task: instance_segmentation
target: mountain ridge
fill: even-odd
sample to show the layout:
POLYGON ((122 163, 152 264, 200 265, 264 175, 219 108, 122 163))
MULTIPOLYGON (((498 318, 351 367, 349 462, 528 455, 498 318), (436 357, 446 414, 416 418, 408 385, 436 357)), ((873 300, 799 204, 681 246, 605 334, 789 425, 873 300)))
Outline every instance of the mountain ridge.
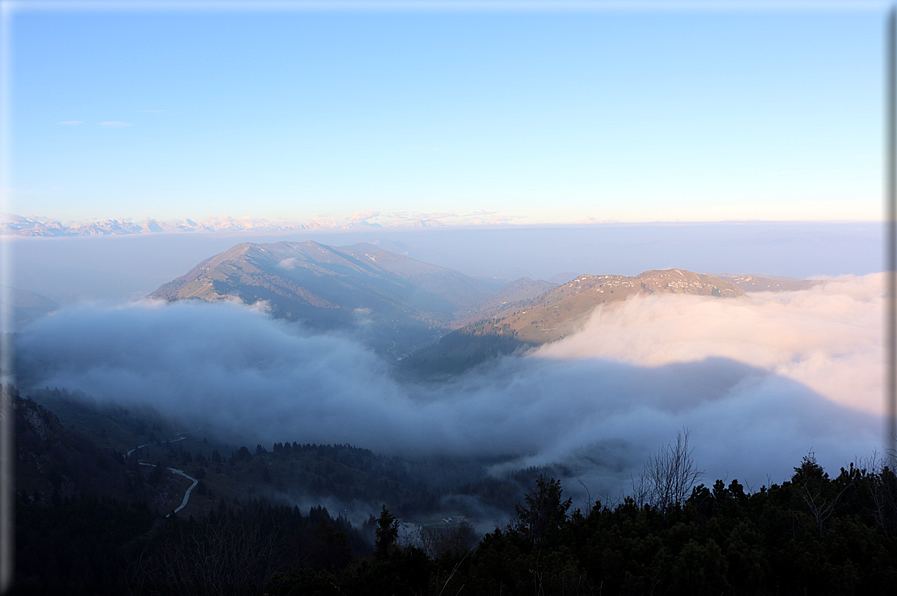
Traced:
POLYGON ((517 303, 496 315, 500 325, 508 324, 508 329, 517 331, 516 336, 525 341, 552 341, 573 330, 576 324, 596 307, 604 304, 620 302, 636 294, 685 294, 724 297, 741 297, 745 293, 732 283, 709 276, 680 269, 646 271, 636 276, 584 274, 565 284, 556 287, 535 298, 517 303))
POLYGON ((722 299, 744 297, 744 292, 734 284, 706 275, 679 269, 646 271, 636 276, 606 275, 580 275, 568 283, 553 288, 535 297, 511 303, 491 317, 467 324, 440 338, 439 342, 416 352, 406 365, 409 368, 417 368, 425 374, 439 376, 461 371, 480 364, 494 357, 524 351, 541 344, 557 340, 577 331, 585 322, 592 311, 599 306, 612 307, 635 295, 672 294, 688 294, 722 299))
POLYGON ((737 285, 712 276, 679 269, 649 270, 635 276, 582 274, 562 285, 520 277, 496 291, 475 278, 385 250, 369 242, 338 247, 328 246, 310 240, 303 242, 282 241, 268 244, 240 243, 199 263, 187 273, 159 287, 149 298, 169 300, 196 299, 212 302, 236 298, 248 304, 264 303, 273 317, 302 322, 314 330, 353 329, 381 354, 389 353, 406 368, 420 367, 437 371, 466 369, 496 355, 509 353, 562 338, 578 330, 597 306, 611 307, 635 295, 686 294, 727 299, 746 295, 737 285))

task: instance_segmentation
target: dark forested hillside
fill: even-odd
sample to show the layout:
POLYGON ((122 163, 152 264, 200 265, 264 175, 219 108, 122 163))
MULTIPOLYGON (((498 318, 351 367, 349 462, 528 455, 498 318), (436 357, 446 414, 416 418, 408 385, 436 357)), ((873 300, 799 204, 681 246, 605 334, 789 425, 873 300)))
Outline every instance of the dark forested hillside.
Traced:
MULTIPOLYGON (((522 494, 524 484, 546 469, 533 469, 497 477, 489 475, 488 468, 508 458, 444 458, 416 459, 386 456, 352 445, 323 445, 285 441, 267 445, 230 445, 203 437, 201 429, 184 430, 177 422, 164 419, 151 410, 135 410, 93 403, 88 396, 52 388, 31 392, 36 400, 16 397, 19 459, 22 463, 17 467, 17 490, 45 503, 58 491, 61 497, 88 494, 149 502, 165 514, 177 507, 190 483, 170 470, 178 470, 199 481, 181 515, 201 515, 217 509, 221 498, 229 503, 268 498, 292 503, 329 502, 365 515, 376 512, 384 502, 401 515, 429 515, 446 511, 446 499, 452 496, 467 496, 485 500, 490 507, 512 511, 512 504, 494 500, 497 483, 511 502, 522 494)), ((452 513, 464 514, 463 509, 449 507, 452 513)))
POLYGON ((68 417, 62 418, 36 402, 13 394, 17 433, 16 560, 14 594, 449 594, 889 594, 897 579, 897 476, 878 460, 850 466, 831 477, 809 454, 788 481, 750 492, 736 480, 693 486, 698 477, 686 447, 664 453, 684 455, 677 472, 651 461, 633 495, 615 503, 585 501, 575 510, 561 483, 535 468, 496 478, 485 473, 487 462, 388 459, 361 447, 277 442, 271 447, 225 447, 200 438, 165 440, 170 421, 139 422, 143 414, 66 404, 67 393, 50 391, 68 417), (489 510, 509 513, 482 536, 464 516, 463 504, 474 500, 489 510), (137 449, 114 448, 115 442, 150 433, 157 437, 137 449), (174 473, 178 469, 198 482, 186 508, 173 513, 190 483, 174 473), (353 505, 353 510, 329 511, 320 505, 297 507, 297 499, 353 505))
POLYGON ((275 576, 268 585, 268 594, 389 594, 402 592, 421 594, 602 594, 891 594, 897 578, 897 480, 890 469, 848 468, 832 479, 809 456, 797 467, 791 480, 750 494, 736 480, 698 486, 687 500, 664 509, 653 503, 638 504, 630 498, 612 508, 596 503, 589 511, 571 510, 558 481, 540 478, 518 508, 513 522, 485 536, 474 549, 460 552, 448 549, 438 556, 427 556, 417 544, 394 545, 377 557, 362 560, 337 573, 306 570, 275 576))

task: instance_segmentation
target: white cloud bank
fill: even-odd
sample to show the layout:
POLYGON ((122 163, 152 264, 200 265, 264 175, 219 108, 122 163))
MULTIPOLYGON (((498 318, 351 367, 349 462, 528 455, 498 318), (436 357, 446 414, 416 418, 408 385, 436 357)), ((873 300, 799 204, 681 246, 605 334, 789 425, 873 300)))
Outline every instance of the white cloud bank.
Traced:
POLYGON ((709 478, 737 478, 754 486, 783 480, 812 448, 823 466, 836 468, 881 448, 881 423, 875 400, 881 400, 881 275, 835 281, 804 292, 756 295, 747 300, 709 300, 675 296, 636 300, 617 310, 597 312, 583 332, 523 358, 508 358, 439 386, 417 386, 394 381, 383 362, 350 338, 305 335, 301 329, 236 304, 134 303, 122 306, 84 305, 66 308, 33 324, 18 341, 20 369, 33 377, 34 385, 78 389, 101 400, 150 405, 190 423, 203 422, 223 432, 240 432, 248 443, 282 441, 355 444, 390 454, 520 454, 519 465, 565 463, 588 482, 593 493, 614 493, 628 486, 630 474, 652 450, 673 439, 682 427, 690 428, 697 461, 709 478))
POLYGON ((540 349, 539 355, 549 358, 605 358, 647 366, 695 361, 714 356, 729 358, 779 374, 804 384, 840 404, 879 414, 883 412, 885 363, 883 329, 886 304, 884 274, 873 274, 860 277, 841 277, 804 291, 754 293, 743 299, 729 300, 690 296, 639 297, 626 303, 619 309, 597 310, 581 333, 540 349))

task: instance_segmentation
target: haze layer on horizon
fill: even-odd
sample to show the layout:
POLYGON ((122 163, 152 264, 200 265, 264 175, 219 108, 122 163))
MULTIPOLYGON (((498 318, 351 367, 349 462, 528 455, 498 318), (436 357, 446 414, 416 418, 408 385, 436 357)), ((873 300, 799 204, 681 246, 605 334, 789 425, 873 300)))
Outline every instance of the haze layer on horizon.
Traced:
POLYGON ((569 9, 565 10, 353 9, 217 10, 214 1, 207 10, 97 8, 77 11, 32 10, 23 2, 5 11, 8 56, 6 66, 8 171, 4 211, 59 220, 207 218, 224 215, 329 223, 392 224, 428 219, 457 225, 673 221, 774 220, 872 221, 881 219, 883 149, 884 13, 886 8, 757 10, 692 10, 569 9))
POLYGON ((102 237, 40 238, 8 238, 4 241, 13 266, 7 282, 10 286, 39 293, 63 304, 89 300, 130 300, 143 298, 163 284, 183 275, 203 260, 224 251, 241 242, 313 241, 332 246, 347 246, 364 241, 426 263, 501 283, 522 277, 547 280, 585 274, 636 275, 647 270, 677 268, 703 273, 765 274, 799 278, 811 278, 874 274, 884 270, 883 227, 880 223, 803 223, 752 223, 637 225, 610 224, 571 226, 474 227, 413 230, 382 229, 253 233, 157 234, 102 237))

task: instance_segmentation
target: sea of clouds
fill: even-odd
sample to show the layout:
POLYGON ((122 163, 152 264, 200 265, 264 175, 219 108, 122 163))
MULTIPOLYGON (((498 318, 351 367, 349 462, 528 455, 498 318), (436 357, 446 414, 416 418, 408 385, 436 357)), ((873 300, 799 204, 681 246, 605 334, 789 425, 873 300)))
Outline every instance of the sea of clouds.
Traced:
POLYGON ((738 479, 752 488, 785 480, 809 451, 831 472, 883 449, 884 367, 882 324, 885 306, 883 274, 836 278, 804 291, 753 294, 736 299, 683 296, 636 297, 617 308, 598 309, 580 332, 522 356, 507 357, 438 385, 397 381, 388 364, 349 335, 312 335, 297 325, 271 319, 263 310, 238 304, 136 302, 75 304, 33 323, 16 341, 20 379, 38 387, 77 389, 103 402, 147 405, 224 437, 237 437, 249 444, 288 441, 350 444, 404 456, 449 455, 513 455, 517 459, 504 467, 561 464, 590 487, 593 496, 621 494, 650 453, 687 428, 697 465, 706 472, 705 481, 738 479))

